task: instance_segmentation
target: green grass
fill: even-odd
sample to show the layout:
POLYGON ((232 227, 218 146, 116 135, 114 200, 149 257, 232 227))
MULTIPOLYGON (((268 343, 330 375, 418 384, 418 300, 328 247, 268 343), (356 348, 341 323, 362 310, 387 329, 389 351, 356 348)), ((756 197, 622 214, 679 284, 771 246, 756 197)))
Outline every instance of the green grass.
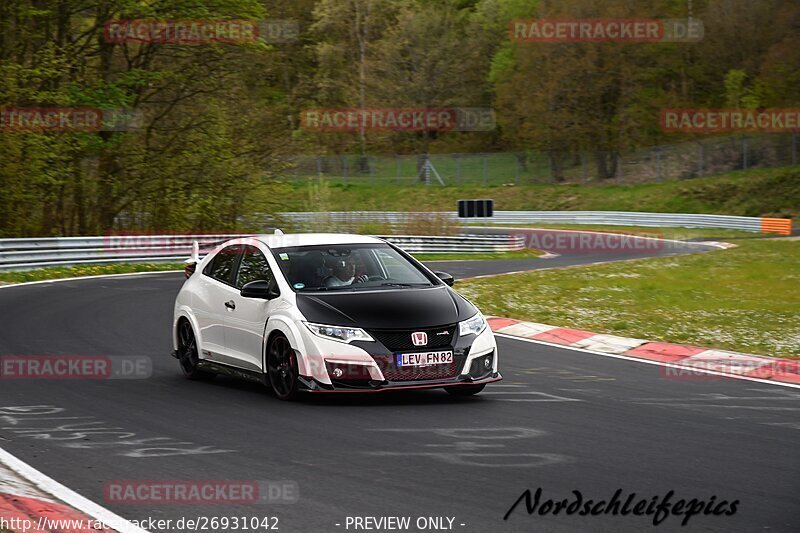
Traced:
POLYGON ((581 185, 545 184, 481 186, 398 184, 327 184, 322 193, 314 191, 313 182, 287 182, 269 185, 273 195, 281 198, 281 211, 313 211, 387 210, 408 211, 454 211, 458 199, 494 198, 496 210, 601 210, 724 214, 751 216, 800 216, 800 166, 772 169, 759 169, 735 172, 719 176, 641 184, 593 184, 581 185))
POLYGON ((477 304, 484 313, 586 330, 667 342, 684 343, 764 355, 799 358, 800 351, 800 240, 759 240, 740 241, 737 248, 690 256, 650 259, 612 264, 542 271, 457 282, 457 289, 477 304))
POLYGON ((179 263, 159 264, 147 263, 149 264, 121 264, 99 265, 88 265, 69 267, 53 267, 17 272, 0 272, 0 282, 15 283, 77 277, 127 273, 174 270, 183 270, 183 264, 179 263))

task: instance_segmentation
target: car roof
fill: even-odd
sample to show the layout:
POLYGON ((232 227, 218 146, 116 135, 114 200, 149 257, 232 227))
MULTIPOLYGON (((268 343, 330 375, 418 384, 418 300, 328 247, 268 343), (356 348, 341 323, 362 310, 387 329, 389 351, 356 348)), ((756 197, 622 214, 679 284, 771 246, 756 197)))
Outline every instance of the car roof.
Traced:
POLYGON ((368 244, 383 243, 384 241, 378 238, 364 235, 325 233, 299 233, 297 234, 271 235, 258 235, 256 238, 271 248, 279 248, 301 246, 326 245, 349 244, 368 244))

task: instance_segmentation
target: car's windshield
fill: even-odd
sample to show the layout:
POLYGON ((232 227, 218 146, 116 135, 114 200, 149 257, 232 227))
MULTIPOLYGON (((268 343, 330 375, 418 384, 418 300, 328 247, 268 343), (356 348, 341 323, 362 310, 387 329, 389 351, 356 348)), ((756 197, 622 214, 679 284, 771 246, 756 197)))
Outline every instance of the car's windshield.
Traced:
POLYGON ((352 290, 430 287, 433 283, 423 271, 390 246, 386 244, 370 244, 330 245, 305 246, 280 248, 272 250, 284 275, 293 289, 299 291, 334 290, 343 291, 352 290))

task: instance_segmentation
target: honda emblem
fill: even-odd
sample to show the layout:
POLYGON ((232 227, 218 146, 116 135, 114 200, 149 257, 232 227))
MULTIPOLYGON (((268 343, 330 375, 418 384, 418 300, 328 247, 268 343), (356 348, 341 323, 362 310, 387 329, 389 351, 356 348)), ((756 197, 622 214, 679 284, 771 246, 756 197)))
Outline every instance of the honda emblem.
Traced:
POLYGON ((423 346, 427 345, 428 341, 428 337, 426 332, 413 332, 412 335, 412 341, 415 346, 423 346))

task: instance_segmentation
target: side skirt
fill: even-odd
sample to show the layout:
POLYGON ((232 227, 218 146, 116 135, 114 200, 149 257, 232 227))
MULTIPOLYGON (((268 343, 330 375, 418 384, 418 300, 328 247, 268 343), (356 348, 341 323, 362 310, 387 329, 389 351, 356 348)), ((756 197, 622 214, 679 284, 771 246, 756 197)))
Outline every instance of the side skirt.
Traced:
POLYGON ((204 359, 199 362, 198 367, 199 369, 215 373, 217 374, 235 377, 262 384, 266 384, 266 375, 259 372, 243 369, 222 363, 207 360, 204 359))

